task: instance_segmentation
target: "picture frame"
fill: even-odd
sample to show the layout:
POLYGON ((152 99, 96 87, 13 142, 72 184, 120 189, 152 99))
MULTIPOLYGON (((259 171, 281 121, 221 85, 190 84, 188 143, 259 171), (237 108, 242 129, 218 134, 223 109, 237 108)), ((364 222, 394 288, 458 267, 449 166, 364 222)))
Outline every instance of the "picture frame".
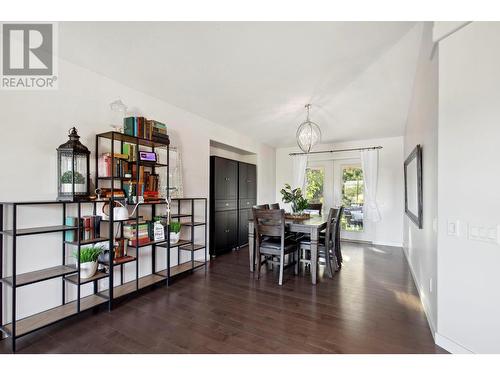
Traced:
POLYGON ((423 172, 422 155, 422 148, 420 144, 417 144, 416 146, 405 160, 404 165, 405 202, 405 212, 412 222, 413 222, 417 225, 419 229, 423 229, 423 191, 422 176, 423 172))

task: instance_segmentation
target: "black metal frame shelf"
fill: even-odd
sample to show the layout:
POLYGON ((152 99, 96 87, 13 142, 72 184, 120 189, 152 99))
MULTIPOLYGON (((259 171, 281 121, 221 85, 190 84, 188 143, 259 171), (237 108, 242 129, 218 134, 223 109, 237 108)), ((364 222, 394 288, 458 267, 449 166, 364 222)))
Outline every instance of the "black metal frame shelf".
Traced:
MULTIPOLYGON (((0 203, 0 283, 12 288, 10 323, 4 324, 4 315, 0 313, 0 330, 12 340, 12 350, 16 352, 16 340, 22 336, 78 314, 83 311, 106 304, 110 311, 113 307, 113 302, 120 298, 151 286, 162 285, 169 285, 171 278, 207 266, 207 228, 205 223, 207 219, 207 198, 174 198, 170 200, 160 199, 142 202, 136 205, 135 216, 124 220, 115 220, 113 209, 109 209, 109 217, 100 220, 108 225, 108 232, 96 238, 83 240, 80 235, 83 229, 79 220, 77 226, 65 225, 68 206, 76 207, 78 219, 82 217, 82 205, 91 204, 93 215, 97 215, 97 205, 107 202, 113 207, 115 201, 123 202, 126 198, 114 197, 116 181, 123 187, 125 180, 121 178, 96 178, 96 187, 107 179, 111 185, 111 198, 95 200, 86 199, 78 201, 42 201, 4 202, 0 203), (141 207, 147 207, 151 217, 160 216, 157 211, 165 207, 165 213, 169 202, 171 210, 177 206, 177 212, 171 214, 170 220, 178 220, 185 226, 183 239, 174 244, 170 244, 170 223, 165 229, 165 239, 141 244, 138 240, 140 236, 136 230, 136 246, 128 245, 129 249, 136 251, 115 259, 114 246, 116 238, 123 238, 123 222, 133 222, 137 225, 145 218, 140 213, 141 207), (21 236, 37 235, 61 232, 61 264, 48 268, 17 274, 17 255, 18 247, 17 238, 21 236), (61 280, 62 288, 61 305, 21 319, 17 319, 17 288, 57 278, 61 280), (29 228, 18 228, 18 207, 38 205, 60 205, 62 209, 62 225, 57 225, 29 228), (100 268, 95 275, 87 279, 81 278, 80 254, 82 246, 96 244, 106 242, 110 250, 108 262, 99 261, 100 268), (139 277, 140 248, 152 247, 151 273, 139 277), (4 241, 7 237, 12 241, 12 257, 7 258, 12 264, 11 268, 4 267, 4 241), (124 283, 124 265, 135 262, 135 278, 124 283), (156 249, 165 249, 166 269, 158 271, 156 249), (66 285, 77 288, 76 299, 66 302, 66 285), (81 296, 81 285, 93 284, 93 294, 81 296), (195 233, 198 227, 204 228, 204 244, 196 240, 195 233), (4 215, 11 211, 12 216, 10 221, 12 228, 6 229, 4 225, 4 215), (73 248, 76 260, 73 264, 67 264, 68 250, 73 248), (196 213, 194 204, 199 201, 203 202, 204 212, 196 213), (66 231, 75 231, 76 240, 68 241, 66 237, 66 231), (171 250, 177 250, 177 264, 171 265, 171 250), (204 250, 204 259, 195 259, 195 251, 204 250), (120 282, 115 282, 115 267, 120 267, 120 282), (182 261, 180 256, 186 252, 191 252, 189 261, 182 261), (186 206, 190 207, 189 212, 182 211, 186 206), (121 230, 120 235, 114 233, 117 228, 121 230), (4 275, 4 269, 9 269, 8 275, 4 275), (202 216, 204 221, 195 221, 202 216), (101 280, 108 284, 100 284, 101 280), (4 210, 8 206, 9 212, 4 210)), ((139 146, 150 147, 153 151, 157 147, 166 147, 167 155, 167 163, 140 163, 136 160, 136 165, 144 165, 151 168, 154 174, 156 167, 166 167, 167 191, 170 192, 169 177, 169 142, 163 143, 112 132, 107 132, 96 135, 96 155, 99 155, 99 140, 103 138, 111 141, 111 154, 114 159, 115 142, 120 142, 122 151, 124 142, 134 143, 139 154, 139 146)), ((3 287, 0 287, 0 312, 4 311, 4 302, 3 287)), ((136 181, 139 181, 139 168, 136 169, 136 181)), ((95 162, 97 176, 98 170, 98 157, 95 162)), ((115 175, 113 159, 111 175, 115 175)), ((135 202, 140 202, 138 191, 135 202)))

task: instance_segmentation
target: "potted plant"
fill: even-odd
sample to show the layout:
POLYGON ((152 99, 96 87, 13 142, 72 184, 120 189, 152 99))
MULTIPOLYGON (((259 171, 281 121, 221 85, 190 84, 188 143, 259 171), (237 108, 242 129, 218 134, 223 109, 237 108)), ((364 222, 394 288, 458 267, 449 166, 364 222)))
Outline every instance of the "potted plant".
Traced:
MULTIPOLYGON (((91 247, 80 248, 80 279, 87 279, 95 275, 98 265, 97 261, 99 256, 102 252, 102 248, 97 246, 89 246, 91 247)), ((74 257, 76 258, 78 257, 78 253, 74 251, 74 257)))
POLYGON ((173 244, 177 243, 179 241, 181 228, 182 224, 180 222, 176 222, 172 221, 170 224, 170 243, 173 244))
MULTIPOLYGON (((61 193, 71 193, 73 184, 73 172, 70 170, 64 172, 61 178, 61 193)), ((85 178, 80 172, 74 171, 74 192, 77 193, 86 191, 86 183, 85 178)))
POLYGON ((302 214, 304 210, 308 208, 308 203, 307 199, 303 197, 301 188, 292 189, 289 184, 285 184, 283 189, 279 192, 282 194, 282 201, 285 203, 291 203, 292 210, 294 214, 302 214))

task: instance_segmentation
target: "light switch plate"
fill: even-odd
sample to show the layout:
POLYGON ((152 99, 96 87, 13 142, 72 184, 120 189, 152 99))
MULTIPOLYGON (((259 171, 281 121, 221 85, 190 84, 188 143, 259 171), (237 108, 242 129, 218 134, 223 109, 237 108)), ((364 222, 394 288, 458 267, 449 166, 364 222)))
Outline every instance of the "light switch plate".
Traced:
POLYGON ((447 234, 450 236, 454 236, 459 237, 460 233, 460 228, 459 230, 460 224, 461 223, 457 220, 454 221, 448 220, 447 225, 447 234))

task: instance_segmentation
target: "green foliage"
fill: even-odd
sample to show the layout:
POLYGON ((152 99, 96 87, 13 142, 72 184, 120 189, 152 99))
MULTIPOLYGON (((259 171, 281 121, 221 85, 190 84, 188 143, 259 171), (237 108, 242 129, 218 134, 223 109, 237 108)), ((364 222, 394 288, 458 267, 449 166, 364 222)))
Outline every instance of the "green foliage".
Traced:
MULTIPOLYGON (((89 247, 85 247, 80 249, 80 263, 94 262, 96 261, 103 250, 101 247, 97 246, 91 246, 89 247)), ((76 250, 73 254, 74 258, 78 258, 78 253, 76 250)))
POLYGON ((290 184, 285 184, 283 189, 279 192, 282 194, 282 201, 285 203, 291 203, 293 212, 300 212, 308 208, 308 203, 307 199, 303 197, 302 192, 300 188, 296 188, 292 190, 290 184))
POLYGON ((342 198, 342 204, 347 207, 364 203, 364 185, 362 169, 358 167, 343 168, 343 175, 342 198))
MULTIPOLYGON (((66 171, 61 177, 61 183, 70 184, 73 182, 73 175, 72 171, 66 171)), ((78 172, 76 170, 74 175, 75 177, 75 184, 81 184, 85 183, 85 177, 81 174, 78 172)))
POLYGON ((182 223, 176 221, 172 221, 170 224, 170 231, 175 233, 179 233, 181 230, 182 223))
POLYGON ((306 171, 306 183, 305 196, 308 201, 312 203, 323 203, 323 197, 324 175, 324 169, 316 169, 308 168, 306 171))

